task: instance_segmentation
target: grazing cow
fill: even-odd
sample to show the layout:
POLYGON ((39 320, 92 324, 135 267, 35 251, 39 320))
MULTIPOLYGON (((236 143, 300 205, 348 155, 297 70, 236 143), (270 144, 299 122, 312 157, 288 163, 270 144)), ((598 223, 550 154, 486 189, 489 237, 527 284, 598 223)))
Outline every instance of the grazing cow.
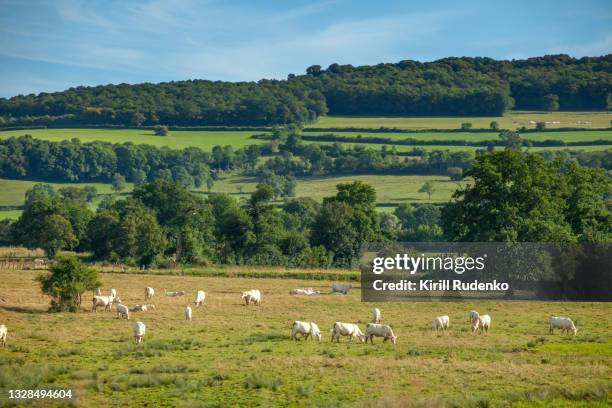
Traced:
POLYGON ((349 336, 349 342, 352 342, 353 338, 357 338, 363 343, 365 340, 365 336, 358 326, 357 324, 347 323, 335 322, 331 330, 332 335, 331 340, 333 342, 335 338, 339 344, 340 336, 349 336))
POLYGON ((449 328, 449 316, 445 315, 441 316, 439 316, 434 319, 432 324, 432 328, 437 331, 442 330, 448 330, 449 328))
POLYGON ((379 309, 378 308, 374 308, 372 311, 372 323, 376 323, 377 324, 381 322, 381 313, 379 309))
POLYGON ((471 322, 475 321, 473 320, 479 316, 479 313, 477 311, 473 310, 469 312, 469 321, 471 322))
POLYGON ((489 329, 491 324, 491 317, 488 315, 480 315, 476 312, 472 321, 472 332, 475 333, 479 330, 483 333, 488 332, 489 329))
POLYGON ((5 347, 7 342, 7 337, 8 331, 7 327, 3 324, 1 325, 0 326, 0 340, 2 343, 3 347, 5 347))
POLYGON ((242 292, 242 299, 244 299, 245 303, 245 305, 248 305, 252 303, 258 306, 260 306, 261 302, 261 293, 258 289, 254 289, 244 292, 242 292))
POLYGON ((553 334, 555 328, 559 329, 563 332, 569 333, 571 331, 574 336, 575 336, 577 332, 577 328, 575 326, 573 322, 570 318, 552 316, 549 320, 549 334, 553 334))
POLYGON ((352 289, 352 284, 333 284, 332 287, 332 293, 337 294, 335 293, 342 294, 348 294, 349 290, 352 289))
POLYGON ((290 295, 307 295, 305 296, 319 295, 321 291, 316 291, 311 288, 303 289, 305 288, 296 288, 289 291, 290 295))
POLYGON ((166 296, 171 297, 176 297, 183 296, 185 295, 185 291, 166 291, 165 294, 166 296))
POLYGON ((114 303, 121 303, 121 300, 117 297, 116 297, 111 294, 111 296, 94 296, 92 300, 92 312, 97 312, 97 307, 102 306, 104 306, 104 310, 108 310, 110 311, 113 304, 114 303))
POLYGON ((393 344, 396 344, 397 338, 394 334, 391 326, 372 323, 368 323, 366 326, 365 341, 367 344, 368 338, 373 345, 373 337, 382 337, 384 338, 383 342, 386 342, 387 340, 391 340, 393 344))
POLYGON ((206 295, 204 291, 200 290, 196 293, 195 301, 194 299, 194 304, 198 307, 202 305, 204 300, 205 300, 206 295))
POLYGON ((139 321, 136 321, 133 326, 133 330, 134 338, 136 343, 141 343, 145 334, 146 329, 145 324, 139 321))
POLYGON ((127 306, 118 303, 116 306, 117 317, 125 317, 128 321, 129 319, 129 310, 127 306))
POLYGON ((154 295, 154 289, 151 287, 145 287, 144 292, 144 296, 145 300, 151 299, 154 295))
POLYGON ((322 336, 319 327, 313 322, 294 321, 292 327, 291 339, 297 341, 297 334, 301 334, 305 340, 310 336, 312 336, 311 339, 315 336, 320 343, 322 336))
POLYGON ((184 311, 185 320, 191 321, 192 319, 192 308, 189 306, 187 306, 184 311))

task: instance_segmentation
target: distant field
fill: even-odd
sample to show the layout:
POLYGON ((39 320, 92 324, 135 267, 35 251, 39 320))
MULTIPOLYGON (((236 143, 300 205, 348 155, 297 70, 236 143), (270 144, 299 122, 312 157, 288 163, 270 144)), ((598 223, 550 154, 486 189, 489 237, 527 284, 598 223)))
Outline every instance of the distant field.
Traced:
MULTIPOLYGON (((36 181, 10 180, 6 179, 0 179, 0 206, 15 205, 22 205, 24 201, 26 191, 36 184, 41 183, 36 181)), ((82 188, 88 186, 92 186, 96 188, 99 194, 113 194, 110 184, 98 183, 43 183, 52 185, 56 190, 63 187, 72 186, 82 188)), ((122 192, 128 192, 132 190, 133 186, 131 183, 126 183, 126 189, 122 192)))
MULTIPOLYGON (((447 202, 459 185, 465 185, 464 181, 460 183, 450 181, 449 177, 441 176, 383 175, 366 175, 358 176, 320 177, 298 179, 296 193, 297 197, 311 197, 319 202, 325 197, 335 195, 337 184, 360 180, 373 186, 377 191, 377 203, 390 203, 398 205, 404 202, 447 202), (435 190, 430 201, 427 194, 417 192, 425 181, 433 181, 435 190)), ((0 206, 15 206, 23 204, 26 191, 38 182, 0 179, 0 206)), ((240 195, 246 197, 254 191, 257 184, 256 178, 250 177, 232 176, 217 181, 210 192, 240 195)), ((94 183, 71 184, 51 183, 56 190, 67 185, 81 187, 91 185, 96 187, 99 194, 113 194, 110 188, 110 184, 94 183)), ((0 211, 0 219, 16 219, 21 214, 20 210, 0 211)), ((395 207, 379 207, 380 211, 393 211, 395 207)), ((92 210, 96 208, 101 198, 97 198, 91 205, 92 210)), ((122 193, 130 192, 134 186, 129 184, 127 188, 122 193)), ((204 187, 200 192, 205 192, 204 187)))
POLYGON ((352 127, 367 128, 392 127, 404 129, 459 129, 462 123, 472 123, 473 128, 488 128, 491 121, 497 121, 501 128, 513 129, 521 127, 534 128, 536 122, 547 122, 546 126, 550 128, 567 127, 600 128, 606 128, 611 126, 612 112, 540 112, 512 111, 501 117, 392 117, 328 116, 322 117, 314 124, 307 126, 324 128, 339 127, 352 127))
POLYGON ((216 145, 230 145, 237 149, 252 144, 264 143, 264 141, 250 138, 252 134, 259 134, 263 132, 227 131, 170 131, 168 136, 154 136, 153 131, 132 129, 31 129, 29 130, 0 131, 0 139, 28 134, 40 139, 52 141, 59 141, 77 138, 83 142, 100 141, 115 143, 131 142, 137 144, 147 144, 159 147, 169 147, 175 149, 180 149, 190 147, 197 147, 208 152, 216 145))
MULTIPOLYGON (((127 129, 120 130, 108 129, 33 129, 14 131, 0 131, 0 139, 28 134, 40 139, 54 141, 68 140, 74 138, 79 138, 82 142, 103 141, 115 143, 131 142, 137 144, 148 144, 160 147, 167 147, 175 149, 190 147, 197 147, 209 152, 216 145, 230 145, 236 149, 252 144, 264 143, 267 141, 251 138, 252 135, 262 132, 228 131, 219 132, 197 131, 171 131, 167 137, 154 136, 151 131, 127 129)), ((498 132, 476 133, 421 133, 417 134, 389 133, 380 133, 372 134, 356 132, 333 132, 340 136, 354 137, 360 134, 365 137, 374 136, 389 138, 393 140, 401 140, 409 138, 428 141, 433 140, 466 140, 473 141, 494 140, 498 139, 498 132)), ((562 140, 566 142, 600 140, 612 140, 612 131, 597 131, 587 132, 574 131, 559 133, 555 132, 524 134, 523 138, 531 140, 562 140)), ((397 145, 396 150, 402 152, 409 151, 416 147, 420 147, 426 150, 446 150, 455 151, 480 149, 476 147, 436 145, 422 146, 413 146, 397 145)), ((610 146, 581 146, 567 148, 571 150, 597 151, 610 149, 610 146)), ((382 148, 383 144, 368 143, 359 145, 376 149, 382 148)), ((566 147, 546 147, 542 148, 534 148, 534 151, 545 150, 562 150, 566 147)), ((329 134, 331 132, 306 132, 307 135, 329 134)), ((307 143, 331 144, 333 142, 305 141, 307 143)), ((355 143, 345 143, 344 146, 355 146, 355 143)), ((386 120, 390 118, 377 118, 386 120)))
MULTIPOLYGON (((130 320, 117 319, 114 312, 90 313, 91 302, 85 301, 79 313, 46 313, 49 299, 41 294, 36 278, 40 271, 2 270, 0 321, 8 327, 8 347, 0 347, 0 389, 73 388, 78 407, 114 406, 129 407, 158 406, 161 400, 168 406, 199 407, 203 406, 382 407, 406 407, 412 401, 420 407, 532 407, 609 406, 612 389, 611 320, 612 307, 609 303, 494 301, 434 302, 388 302, 375 305, 361 302, 357 287, 344 296, 330 295, 330 281, 310 280, 108 274, 101 275, 103 293, 115 287, 124 303, 130 307, 143 301, 143 288, 148 285, 156 289, 155 311, 130 313, 130 320), (364 330, 374 306, 381 308, 383 323, 391 325, 398 338, 396 346, 377 337, 373 344, 349 343, 346 338, 331 344, 329 331, 334 321, 354 322, 364 330), (322 332, 322 341, 291 341, 290 334, 293 320, 316 321, 322 332), (578 328, 578 335, 548 334, 547 319, 552 314, 572 317, 578 328), (474 309, 492 316, 492 327, 487 335, 470 334, 467 311, 474 309), (183 308, 193 300, 196 289, 208 293, 203 307, 193 309, 193 321, 184 321, 183 308), (239 292, 256 287, 262 292, 262 306, 243 306, 239 292), (436 336, 430 328, 433 317, 444 314, 450 317, 449 332, 436 336), (136 319, 146 323, 144 343, 135 346, 131 326, 136 319), (289 289, 309 286, 322 293, 312 297, 288 296, 289 289), (184 299, 161 296, 162 290, 186 290, 184 299)), ((8 405, 5 392, 0 397, 0 405, 8 405)))
MULTIPOLYGON (((399 204, 405 202, 441 202, 448 201, 459 185, 465 186, 465 182, 457 183, 444 176, 400 175, 362 175, 360 176, 346 176, 299 178, 295 194, 299 197, 310 197, 318 201, 324 197, 336 195, 336 185, 342 183, 348 183, 358 180, 371 185, 376 189, 378 203, 392 203, 399 204), (425 181, 433 181, 435 190, 430 201, 427 194, 417 192, 425 181)), ((256 179, 251 177, 241 177, 237 176, 217 181, 211 191, 217 193, 239 194, 242 188, 242 194, 249 194, 254 191, 257 183, 256 179)))

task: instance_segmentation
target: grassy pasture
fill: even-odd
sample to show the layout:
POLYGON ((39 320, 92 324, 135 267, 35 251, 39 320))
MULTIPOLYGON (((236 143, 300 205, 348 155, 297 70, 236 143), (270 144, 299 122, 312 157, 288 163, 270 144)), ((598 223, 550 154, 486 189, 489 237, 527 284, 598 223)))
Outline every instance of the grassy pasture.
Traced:
POLYGON ((406 129, 459 129, 462 123, 472 123, 473 128, 489 128, 491 121, 497 121, 501 128, 514 129, 522 127, 535 128, 535 122, 547 122, 546 126, 550 128, 569 127, 598 128, 609 128, 612 117, 612 112, 550 112, 511 111, 500 117, 373 117, 351 116, 328 116, 322 117, 314 124, 307 126, 314 128, 340 128, 345 127, 368 128, 375 128, 384 127, 406 129))
MULTIPOLYGON (((464 186, 465 182, 454 182, 445 176, 409 175, 357 175, 353 176, 317 177, 298 178, 296 193, 296 197, 310 197, 320 202, 323 197, 332 196, 336 194, 336 185, 342 183, 349 183, 358 180, 376 187, 378 203, 427 202, 439 202, 448 201, 459 185, 464 186), (427 194, 417 192, 425 181, 433 181, 435 190, 430 201, 427 194)), ((216 193, 239 194, 242 187, 242 194, 246 195, 253 192, 257 184, 256 178, 250 177, 235 176, 219 180, 214 185, 211 192, 216 193)))
POLYGON ((169 147, 175 149, 181 149, 189 147, 197 147, 205 151, 210 151, 216 145, 230 145, 237 149, 252 144, 262 143, 265 141, 249 138, 254 134, 259 134, 263 132, 237 131, 170 131, 168 136, 155 136, 152 130, 124 129, 30 129, 28 130, 0 131, 0 139, 29 134, 36 138, 57 142, 77 138, 83 142, 102 141, 113 143, 120 143, 131 142, 137 144, 146 144, 158 147, 169 147))
MULTIPOLYGON (((374 186, 377 191, 377 198, 379 203, 387 203, 400 204, 404 202, 441 202, 448 201, 455 190, 465 182, 455 183, 445 176, 403 175, 363 175, 359 176, 317 177, 301 178, 297 180, 296 197, 311 197, 316 200, 321 201, 323 197, 335 195, 336 191, 336 185, 340 183, 348 183, 359 180, 374 186), (427 194, 417 192, 425 181, 433 181, 435 190, 430 201, 427 194)), ((211 192, 233 194, 246 197, 256 190, 257 181, 254 177, 230 176, 215 182, 211 192)), ((14 206, 23 204, 26 191, 32 187, 36 182, 16 180, 0 179, 0 205, 9 205, 14 206)), ((67 185, 81 187, 92 185, 98 189, 99 194, 112 194, 110 184, 94 183, 65 184, 59 183, 51 183, 56 190, 67 185)), ((15 220, 21 214, 21 210, 0 211, 0 219, 10 218, 15 220)), ((91 203, 92 210, 96 208, 100 198, 91 203)), ((394 207, 379 207, 384 211, 392 211, 394 207)), ((124 192, 130 192, 133 187, 130 183, 124 192)), ((200 191, 205 193, 205 187, 200 191)))
MULTIPOLYGON (((0 205, 4 206, 9 205, 23 205, 25 197, 25 192, 30 189, 36 184, 41 183, 53 185, 53 188, 57 190, 64 187, 72 186, 80 188, 88 186, 92 186, 96 188, 99 194, 116 194, 111 189, 111 184, 101 183, 50 183, 33 181, 19 180, 0 179, 0 205)), ((133 183, 126 183, 126 189, 122 192, 127 192, 131 191, 133 187, 133 183)))
POLYGON ((273 279, 215 278, 175 276, 102 274, 104 293, 115 287, 124 303, 130 306, 142 302, 144 285, 155 287, 157 311, 131 314, 131 321, 117 320, 112 312, 89 313, 89 301, 77 314, 45 312, 49 300, 41 294, 34 279, 38 272, 3 270, 1 286, 0 321, 9 328, 8 347, 0 350, 0 385, 1 389, 67 387, 74 389, 78 406, 160 406, 208 406, 323 406, 402 407, 414 402, 418 406, 439 407, 446 403, 461 407, 504 406, 537 407, 560 406, 609 406, 612 387, 611 304, 600 303, 475 301, 469 302, 400 302, 377 304, 361 303, 358 289, 345 296, 329 295, 329 282, 273 279), (364 328, 373 306, 381 307, 383 322, 392 325, 399 339, 396 347, 377 338, 374 345, 350 344, 343 338, 339 344, 330 344, 329 329, 334 321, 356 322, 364 328), (323 333, 322 343, 289 340, 291 322, 295 319, 317 321, 323 333), (546 321, 551 313, 574 317, 579 331, 577 337, 548 333, 546 321), (466 316, 472 308, 492 315, 492 330, 486 335, 471 335, 466 316), (192 301, 196 289, 208 292, 204 307, 194 310, 193 322, 183 321, 183 307, 192 301), (241 304, 240 290, 259 288, 263 295, 262 307, 246 307, 241 304), (451 320, 450 332, 435 336, 429 327, 432 318, 447 313, 451 320), (144 344, 133 345, 131 324, 138 319, 148 325, 144 344), (319 297, 288 296, 290 288, 310 286, 323 292, 319 297), (160 296, 163 290, 187 290, 186 298, 167 298, 160 296))

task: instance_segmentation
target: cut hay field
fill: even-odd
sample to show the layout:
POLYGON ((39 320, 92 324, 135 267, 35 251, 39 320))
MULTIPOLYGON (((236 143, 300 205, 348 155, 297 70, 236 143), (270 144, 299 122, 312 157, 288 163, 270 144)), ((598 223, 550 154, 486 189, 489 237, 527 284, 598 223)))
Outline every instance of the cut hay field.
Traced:
POLYGON ((611 126, 612 112, 550 112, 511 111, 500 117, 374 117, 352 116, 328 116, 322 117, 314 124, 307 126, 311 128, 344 128, 348 127, 361 128, 375 128, 384 127, 406 129, 459 129, 462 123, 472 123, 473 128, 489 128, 491 121, 497 121, 501 128, 514 129, 522 127, 535 128, 535 122, 546 122, 546 126, 550 128, 569 127, 592 128, 607 128, 611 126))
MULTIPOLYGON (((108 406, 136 407, 149 406, 219 407, 223 406, 368 407, 442 406, 471 407, 500 406, 538 407, 563 406, 609 406, 612 387, 612 304, 598 303, 473 301, 469 302, 405 302, 374 304, 361 303, 358 289, 346 296, 328 295, 330 282, 274 279, 215 278, 176 276, 102 274, 104 293, 115 287, 124 303, 130 306, 142 302, 144 285, 155 287, 157 294, 151 302, 157 305, 157 311, 131 314, 131 321, 117 319, 112 312, 89 313, 87 303, 79 313, 46 313, 48 299, 40 293, 34 271, 3 270, 0 286, 0 322, 8 326, 8 347, 0 349, 0 389, 61 387, 74 389, 77 407, 108 406), (330 344, 329 329, 334 321, 357 322, 363 329, 374 306, 381 308, 383 322, 393 326, 399 344, 348 344, 346 339, 330 344), (291 322, 297 319, 317 322, 323 333, 322 343, 289 340, 291 322), (551 314, 572 316, 579 330, 577 337, 548 333, 546 321, 551 314), (471 335, 466 316, 472 308, 492 315, 492 329, 487 335, 471 335), (208 292, 204 307, 195 309, 192 322, 183 320, 183 309, 192 299, 197 288, 208 292), (241 304, 240 291, 253 288, 262 290, 262 306, 245 307, 241 304), (430 321, 439 314, 449 314, 451 323, 450 332, 437 336, 430 329, 430 321), (143 345, 133 345, 131 324, 140 319, 148 328, 143 345), (296 286, 310 286, 323 292, 319 297, 292 297, 287 292, 296 286), (167 298, 160 296, 163 290, 187 290, 186 298, 167 298)), ((2 392, 0 404, 6 404, 6 392, 2 392)))
POLYGON ((77 138, 83 142, 102 141, 113 143, 122 143, 131 142, 137 144, 147 144, 159 147, 169 147, 175 149, 181 149, 189 147, 197 147, 205 151, 210 151, 216 145, 230 145, 237 149, 252 144, 262 143, 265 141, 249 138, 254 134, 260 134, 264 132, 244 131, 170 131, 168 136, 155 136, 152 130, 124 129, 29 129, 26 130, 0 131, 0 139, 29 134, 36 138, 52 141, 59 141, 77 138))

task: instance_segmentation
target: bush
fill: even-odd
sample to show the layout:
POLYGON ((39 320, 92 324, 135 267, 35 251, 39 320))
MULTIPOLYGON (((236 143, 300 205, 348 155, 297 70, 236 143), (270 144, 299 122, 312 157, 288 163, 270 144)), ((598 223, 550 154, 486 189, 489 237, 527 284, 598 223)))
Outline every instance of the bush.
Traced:
POLYGON ((159 125, 154 127, 154 134, 157 136, 167 136, 168 134, 168 127, 159 125))
POLYGON ((87 267, 74 255, 60 257, 50 269, 50 274, 40 275, 37 280, 41 283, 42 292, 52 297, 50 310, 55 311, 66 311, 75 312, 79 309, 81 302, 81 296, 85 291, 94 289, 101 286, 97 271, 87 267))

